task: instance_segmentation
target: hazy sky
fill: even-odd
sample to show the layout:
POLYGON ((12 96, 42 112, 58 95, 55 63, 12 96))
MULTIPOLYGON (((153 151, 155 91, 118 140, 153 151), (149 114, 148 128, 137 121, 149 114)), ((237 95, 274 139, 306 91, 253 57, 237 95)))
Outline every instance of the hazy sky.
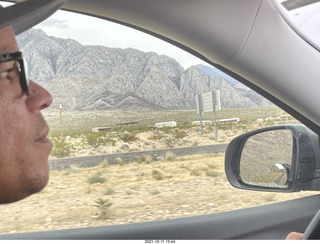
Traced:
MULTIPOLYGON (((129 47, 148 52, 150 51, 169 56, 175 59, 185 68, 198 64, 206 64, 205 62, 182 50, 157 38, 124 26, 96 18, 65 11, 58 11, 46 20, 35 27, 43 30, 49 35, 64 38, 68 38, 76 40, 84 45, 101 45, 114 48, 127 48, 129 47)), ((0 2, 3 7, 11 5, 11 3, 4 2, 0 2)))
POLYGON ((58 11, 45 21, 35 27, 36 28, 40 28, 50 35, 58 37, 75 39, 84 45, 101 45, 109 47, 124 48, 130 47, 144 51, 152 51, 161 54, 167 55, 175 59, 185 68, 201 63, 205 64, 206 63, 190 54, 172 45, 149 35, 121 25, 91 17, 63 11, 58 11))

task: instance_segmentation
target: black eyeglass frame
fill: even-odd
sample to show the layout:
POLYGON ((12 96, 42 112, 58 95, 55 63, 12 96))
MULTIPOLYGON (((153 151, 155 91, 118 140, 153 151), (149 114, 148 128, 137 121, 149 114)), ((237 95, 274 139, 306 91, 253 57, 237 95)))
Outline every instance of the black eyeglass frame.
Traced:
POLYGON ((21 51, 18 51, 18 52, 0 55, 0 63, 2 63, 10 61, 17 61, 19 62, 19 66, 18 69, 20 73, 20 85, 23 93, 29 95, 29 80, 27 71, 26 63, 21 51))

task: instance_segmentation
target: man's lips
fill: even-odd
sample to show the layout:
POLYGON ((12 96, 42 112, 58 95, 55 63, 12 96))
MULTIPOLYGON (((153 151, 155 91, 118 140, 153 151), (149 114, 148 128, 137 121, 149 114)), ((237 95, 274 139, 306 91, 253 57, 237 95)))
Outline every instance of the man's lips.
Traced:
POLYGON ((37 137, 36 136, 35 142, 48 143, 50 142, 51 144, 51 140, 48 138, 47 137, 49 132, 49 128, 46 126, 37 137))

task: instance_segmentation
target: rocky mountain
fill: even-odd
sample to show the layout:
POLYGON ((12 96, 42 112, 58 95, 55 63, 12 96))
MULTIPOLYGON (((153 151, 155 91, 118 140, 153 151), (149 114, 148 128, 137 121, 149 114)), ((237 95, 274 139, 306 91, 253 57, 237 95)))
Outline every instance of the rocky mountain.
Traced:
POLYGON ((249 98, 251 100, 259 107, 268 107, 273 106, 275 105, 268 100, 264 98, 249 88, 233 78, 214 67, 201 64, 198 65, 195 65, 199 68, 207 75, 210 76, 214 75, 222 78, 245 97, 249 98))
POLYGON ((249 88, 244 85, 228 75, 216 68, 215 67, 201 64, 197 64, 199 65, 195 65, 199 68, 207 75, 210 76, 214 75, 222 78, 229 83, 232 87, 237 88, 239 88, 245 90, 249 90, 249 88))
POLYGON ((36 81, 51 92, 55 100, 53 106, 58 106, 60 102, 67 110, 105 110, 128 109, 195 109, 195 95, 216 89, 220 89, 222 108, 229 108, 271 106, 262 97, 250 90, 232 86, 225 79, 215 75, 207 75, 200 67, 192 66, 186 70, 175 60, 167 56, 149 52, 144 52, 133 49, 120 49, 101 46, 85 46, 74 40, 58 38, 46 35, 42 30, 32 29, 18 36, 19 47, 26 53, 30 78, 36 81))

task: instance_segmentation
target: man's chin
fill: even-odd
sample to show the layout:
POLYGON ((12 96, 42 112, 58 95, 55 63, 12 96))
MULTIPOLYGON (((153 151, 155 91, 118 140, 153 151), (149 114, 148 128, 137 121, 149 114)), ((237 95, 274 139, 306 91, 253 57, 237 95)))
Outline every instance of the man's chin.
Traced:
POLYGON ((22 188, 21 194, 25 196, 22 198, 25 198, 35 193, 37 193, 44 189, 46 186, 49 180, 49 171, 45 172, 41 172, 43 173, 36 175, 32 178, 30 179, 26 179, 25 185, 22 188))
POLYGON ((0 198, 0 204, 6 204, 15 202, 26 198, 35 193, 37 193, 44 189, 48 182, 49 178, 42 175, 41 177, 37 176, 39 178, 35 178, 31 180, 25 180, 23 184, 20 188, 15 191, 13 189, 10 195, 2 196, 0 198))

